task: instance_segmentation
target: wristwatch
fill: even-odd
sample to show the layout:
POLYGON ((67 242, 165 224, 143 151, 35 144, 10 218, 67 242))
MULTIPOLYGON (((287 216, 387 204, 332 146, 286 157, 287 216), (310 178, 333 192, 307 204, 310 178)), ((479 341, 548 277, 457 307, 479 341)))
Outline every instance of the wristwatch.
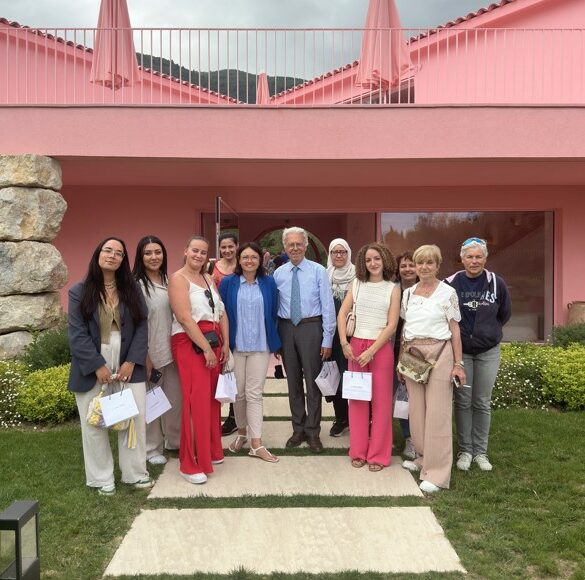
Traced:
POLYGON ((457 361, 453 364, 456 366, 459 366, 463 368, 465 367, 465 364, 463 360, 459 361, 457 361))

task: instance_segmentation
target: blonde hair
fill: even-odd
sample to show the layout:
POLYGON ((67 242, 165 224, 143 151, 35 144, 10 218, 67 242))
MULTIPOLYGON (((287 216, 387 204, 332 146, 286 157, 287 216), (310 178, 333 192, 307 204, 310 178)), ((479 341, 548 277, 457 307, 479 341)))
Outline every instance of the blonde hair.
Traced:
POLYGON ((442 259, 441 251, 439 247, 433 244, 434 245, 423 245, 416 249, 413 255, 413 261, 417 264, 429 259, 433 261, 438 266, 440 266, 442 259))

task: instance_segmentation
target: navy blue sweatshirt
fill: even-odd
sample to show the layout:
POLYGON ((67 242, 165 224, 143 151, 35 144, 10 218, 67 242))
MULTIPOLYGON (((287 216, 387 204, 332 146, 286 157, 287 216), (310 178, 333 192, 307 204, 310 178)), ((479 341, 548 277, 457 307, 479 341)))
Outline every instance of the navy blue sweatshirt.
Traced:
POLYGON ((485 269, 481 276, 483 282, 478 287, 476 281, 467 277, 464 271, 460 271, 447 278, 445 282, 450 285, 456 290, 459 300, 459 305, 462 315, 460 326, 463 349, 464 353, 470 355, 480 354, 492 348, 501 342, 503 334, 502 327, 509 321, 511 314, 511 301, 508 289, 502 278, 485 269))

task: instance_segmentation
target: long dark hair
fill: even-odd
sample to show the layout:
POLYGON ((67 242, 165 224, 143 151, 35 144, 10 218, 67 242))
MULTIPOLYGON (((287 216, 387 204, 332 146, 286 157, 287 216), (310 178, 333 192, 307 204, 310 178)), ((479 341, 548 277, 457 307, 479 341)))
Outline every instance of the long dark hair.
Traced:
POLYGON ((247 242, 238 247, 236 254, 236 266, 234 272, 238 276, 243 274, 242 268, 240 264, 240 257, 243 251, 249 248, 259 255, 259 265, 255 273, 256 278, 265 276, 265 270, 263 265, 262 256, 262 252, 260 247, 257 243, 253 242, 247 242))
POLYGON ((115 273, 116 283, 119 299, 130 311, 133 321, 137 323, 146 317, 142 304, 141 293, 131 273, 126 245, 122 239, 110 235, 99 243, 92 255, 84 282, 83 291, 80 304, 80 309, 84 319, 88 320, 92 318, 102 299, 106 301, 106 296, 103 273, 99 265, 99 256, 104 245, 112 239, 122 244, 124 254, 120 266, 115 273))
POLYGON ((161 247, 163 256, 161 265, 159 271, 162 283, 164 286, 168 286, 167 263, 167 251, 162 241, 157 236, 145 236, 139 241, 137 246, 132 274, 136 280, 143 283, 147 295, 150 296, 150 288, 154 289, 154 286, 150 278, 148 277, 143 257, 145 248, 149 243, 157 244, 161 247))

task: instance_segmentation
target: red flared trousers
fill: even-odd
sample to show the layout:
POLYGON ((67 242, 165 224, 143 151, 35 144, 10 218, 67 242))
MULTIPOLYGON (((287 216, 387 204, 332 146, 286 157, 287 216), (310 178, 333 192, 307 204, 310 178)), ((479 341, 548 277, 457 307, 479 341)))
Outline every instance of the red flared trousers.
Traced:
MULTIPOLYGON (((220 370, 219 360, 221 348, 213 349, 219 362, 214 369, 206 368, 204 355, 195 353, 192 342, 186 333, 179 333, 171 337, 172 354, 177 366, 180 378, 183 398, 179 459, 181 471, 186 474, 204 473, 208 474, 213 472, 212 462, 224 458, 221 439, 221 404, 215 400, 215 392, 220 370)), ((203 333, 213 330, 220 336, 219 326, 207 321, 203 321, 197 324, 203 333)))

